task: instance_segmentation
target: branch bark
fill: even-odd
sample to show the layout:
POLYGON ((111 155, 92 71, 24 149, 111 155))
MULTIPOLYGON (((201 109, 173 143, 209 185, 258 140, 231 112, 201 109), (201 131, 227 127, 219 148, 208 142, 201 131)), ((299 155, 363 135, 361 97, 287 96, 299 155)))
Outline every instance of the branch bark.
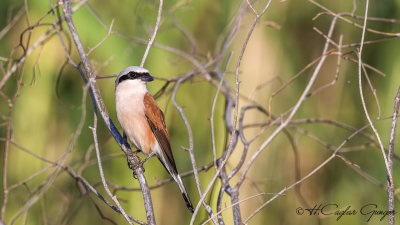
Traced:
MULTIPOLYGON (((393 166, 394 148, 396 135, 396 131, 399 112, 400 102, 400 87, 399 87, 394 103, 394 111, 392 119, 392 126, 389 144, 388 157, 389 172, 392 173, 393 171, 393 166)), ((395 192, 394 181, 390 182, 389 180, 388 182, 388 208, 389 212, 393 212, 394 213, 389 213, 389 225, 394 225, 395 223, 395 218, 394 214, 395 210, 395 200, 394 202, 395 192)))

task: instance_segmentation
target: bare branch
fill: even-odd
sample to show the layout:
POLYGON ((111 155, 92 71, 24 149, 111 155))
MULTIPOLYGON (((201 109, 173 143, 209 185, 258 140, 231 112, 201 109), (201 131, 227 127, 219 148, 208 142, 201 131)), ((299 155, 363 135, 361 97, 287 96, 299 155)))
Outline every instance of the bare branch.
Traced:
POLYGON ((95 113, 94 118, 94 126, 92 127, 91 128, 93 135, 94 140, 94 144, 96 152, 97 160, 99 171, 104 188, 109 196, 115 203, 118 207, 119 211, 122 213, 126 220, 130 225, 134 225, 133 224, 124 210, 121 206, 116 196, 112 195, 111 191, 109 189, 106 181, 105 178, 102 166, 100 152, 98 144, 97 133, 97 116, 95 113))
MULTIPOLYGON (((392 125, 389 144, 388 161, 389 170, 389 174, 392 174, 393 170, 393 163, 394 149, 396 134, 397 122, 399 113, 400 101, 400 87, 399 87, 394 103, 394 111, 392 121, 392 125)), ((394 194, 395 196, 394 189, 394 181, 390 182, 389 180, 388 182, 388 210, 393 213, 389 213, 389 225, 394 225, 395 223, 395 207, 394 194)))
MULTIPOLYGON (((329 43, 329 41, 326 41, 325 46, 322 53, 322 56, 313 73, 307 85, 299 99, 293 108, 287 119, 282 122, 281 124, 268 138, 257 150, 246 165, 242 173, 242 176, 238 182, 239 186, 243 181, 246 175, 246 174, 257 157, 264 149, 277 135, 291 120, 299 108, 303 101, 304 101, 316 78, 319 73, 322 66, 327 56, 326 53, 328 49, 329 43)), ((338 17, 334 17, 334 19, 332 20, 328 35, 329 39, 332 35, 334 27, 335 27, 336 19, 338 17)))
POLYGON ((380 137, 375 127, 372 123, 372 121, 370 117, 365 103, 362 86, 362 78, 361 80, 362 74, 362 56, 363 44, 365 36, 366 27, 368 10, 369 0, 367 0, 366 3, 365 15, 364 20, 363 30, 361 38, 361 43, 360 48, 357 54, 358 54, 358 70, 359 88, 360 92, 361 100, 366 117, 370 124, 372 129, 376 136, 380 147, 388 175, 389 179, 389 182, 392 183, 393 179, 392 174, 389 167, 387 158, 384 149, 383 145, 380 139, 380 137))
MULTIPOLYGON (((159 27, 161 17, 163 2, 163 0, 160 0, 158 12, 156 24, 152 35, 148 43, 143 57, 142 58, 142 62, 141 60, 140 66, 143 67, 148 54, 151 46, 153 43, 159 27)), ((111 28, 110 29, 111 31, 111 28)))

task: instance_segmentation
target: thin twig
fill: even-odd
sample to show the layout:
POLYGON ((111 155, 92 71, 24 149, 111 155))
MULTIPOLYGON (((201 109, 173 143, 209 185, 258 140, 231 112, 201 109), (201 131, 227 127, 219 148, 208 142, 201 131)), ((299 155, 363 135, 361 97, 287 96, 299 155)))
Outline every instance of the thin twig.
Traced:
MULTIPOLYGON (((183 81, 184 77, 182 79, 178 80, 178 81, 175 85, 172 97, 173 103, 175 107, 179 112, 183 121, 184 121, 188 134, 189 140, 189 146, 188 150, 190 158, 194 171, 194 175, 197 189, 200 196, 205 196, 202 191, 201 188, 199 176, 197 170, 194 169, 198 167, 196 165, 196 161, 194 155, 194 150, 193 135, 191 127, 183 111, 182 107, 177 104, 176 99, 176 95, 178 88, 182 81, 183 81)), ((203 198, 199 202, 192 216, 192 221, 194 221, 195 216, 200 205, 203 204, 209 214, 211 215, 212 213, 211 207, 209 206, 203 198)), ((217 222, 214 218, 214 223, 217 224, 217 222)), ((190 74, 186 75, 189 76, 190 74)))
MULTIPOLYGON (((10 142, 19 149, 36 158, 42 161, 52 165, 51 167, 55 166, 67 172, 72 178, 78 182, 80 182, 95 195, 102 201, 112 209, 117 212, 120 213, 120 212, 117 207, 116 207, 110 203, 99 193, 96 190, 85 178, 76 173, 75 172, 71 167, 62 165, 57 161, 52 161, 44 157, 40 156, 33 152, 12 141, 10 142)), ((142 225, 146 225, 147 224, 143 222, 132 217, 132 216, 128 215, 129 218, 133 221, 137 223, 142 225)), ((18 184, 14 184, 9 187, 14 189, 17 185, 18 184)), ((40 171, 36 173, 38 174, 40 171)))
POLYGON ((386 168, 388 175, 389 182, 392 183, 393 179, 392 174, 389 167, 387 158, 384 149, 383 145, 378 132, 373 124, 368 112, 365 101, 363 93, 362 82, 362 57, 363 43, 364 41, 366 28, 368 11, 369 0, 366 0, 366 5, 364 21, 363 30, 361 38, 361 43, 360 48, 357 54, 358 56, 358 70, 359 90, 362 104, 363 108, 364 111, 368 121, 369 122, 374 133, 377 138, 382 154, 386 168))
POLYGON ((114 19, 113 18, 109 27, 108 32, 104 38, 92 48, 88 50, 87 54, 86 52, 87 56, 88 56, 96 49, 101 45, 103 44, 106 39, 110 36, 112 32, 112 28, 114 23, 114 19))
POLYGON ((11 117, 12 113, 13 105, 12 101, 1 91, 0 90, 0 94, 3 99, 7 101, 8 105, 8 114, 7 125, 6 138, 3 156, 3 180, 2 178, 3 185, 3 197, 1 209, 0 219, 4 219, 6 208, 6 207, 8 200, 8 193, 9 193, 7 180, 8 178, 8 158, 10 146, 11 134, 11 117))
POLYGON ((217 169, 217 161, 215 141, 215 137, 214 122, 214 117, 215 107, 217 100, 217 98, 219 94, 223 81, 223 79, 222 78, 219 84, 214 98, 212 104, 210 120, 211 134, 212 144, 212 148, 214 163, 215 168, 217 169))
POLYGON ((10 22, 8 22, 6 26, 0 31, 0 41, 4 36, 4 35, 8 33, 8 32, 17 22, 21 17, 23 15, 24 9, 25 8, 20 8, 22 9, 19 9, 17 13, 10 22))
MULTIPOLYGON (((257 198, 261 196, 270 195, 275 195, 278 193, 259 193, 252 196, 248 197, 247 197, 228 206, 227 206, 216 214, 212 216, 215 217, 221 214, 225 211, 234 206, 253 199, 253 198, 257 198)), ((213 218, 209 218, 200 225, 204 225, 208 223, 213 218)))
MULTIPOLYGON (((15 220, 31 208, 40 198, 51 186, 54 182, 58 175, 61 171, 61 167, 56 167, 52 173, 48 177, 43 184, 39 186, 37 193, 33 195, 29 198, 21 209, 15 214, 11 220, 11 224, 13 224, 15 220)), ((57 165, 58 164, 63 166, 67 159, 67 158, 75 147, 77 140, 80 135, 82 131, 83 126, 86 119, 86 107, 84 107, 86 104, 86 99, 87 88, 84 88, 84 93, 83 91, 82 98, 81 117, 78 125, 72 137, 66 150, 57 161, 57 165)))
POLYGON ((109 196, 115 203, 120 211, 123 215, 127 222, 131 225, 133 225, 133 224, 127 215, 125 211, 120 204, 116 196, 112 195, 112 194, 108 187, 104 174, 103 170, 102 165, 99 147, 98 145, 97 130, 97 116, 98 115, 94 114, 94 126, 90 128, 92 130, 94 142, 95 149, 96 153, 97 161, 99 172, 104 188, 109 196))
MULTIPOLYGON (((244 43, 241 50, 236 68, 235 76, 236 94, 235 107, 232 130, 231 139, 229 143, 228 147, 226 151, 226 157, 222 161, 215 175, 207 187, 204 193, 200 198, 200 202, 203 201, 213 185, 216 179, 224 168, 227 161, 233 150, 234 146, 233 138, 236 131, 236 127, 238 111, 239 97, 239 86, 240 82, 238 80, 239 70, 242 59, 248 43, 256 25, 259 20, 264 14, 268 8, 272 0, 269 0, 266 4, 261 13, 256 15, 252 25, 249 30, 244 43)), ((190 224, 193 225, 195 217, 199 209, 200 205, 201 204, 197 204, 191 220, 190 224)), ((241 219, 235 216, 234 219, 235 224, 241 224, 241 219)), ((237 210, 240 209, 236 207, 237 210)))
POLYGON ((370 126, 370 124, 367 124, 358 130, 354 132, 342 142, 328 158, 320 164, 314 169, 301 179, 297 181, 288 187, 285 187, 279 192, 266 202, 264 203, 248 216, 244 222, 244 224, 247 224, 250 219, 252 218, 267 205, 278 197, 283 194, 287 191, 293 188, 299 184, 303 182, 319 171, 333 159, 336 157, 337 153, 341 150, 343 146, 359 133, 370 126))
MULTIPOLYGON (((348 19, 343 17, 344 16, 348 16, 353 15, 348 13, 343 13, 340 15, 335 13, 324 6, 318 3, 313 0, 308 0, 312 3, 317 6, 326 11, 328 15, 331 15, 338 18, 343 21, 354 26, 355 27, 362 29, 364 29, 362 25, 356 23, 348 19)), ((400 33, 396 33, 384 32, 376 30, 370 28, 366 28, 365 30, 372 33, 379 34, 387 36, 399 37, 400 35, 400 33)), ((314 20, 318 17, 314 17, 313 20, 314 20)), ((364 16, 364 21, 366 20, 364 16)))
MULTIPOLYGON (((388 157, 388 162, 390 173, 394 172, 393 171, 393 163, 394 149, 396 134, 397 122, 399 113, 400 101, 400 87, 399 87, 394 103, 394 111, 392 121, 392 125, 389 144, 388 157)), ((394 195, 395 197, 394 188, 394 181, 390 182, 388 182, 388 208, 389 212, 394 212, 389 214, 389 225, 394 225, 395 223, 395 206, 394 195)))
POLYGON ((152 46, 153 43, 159 27, 161 17, 163 2, 163 0, 160 0, 158 11, 158 13, 155 27, 152 35, 148 43, 144 54, 141 61, 140 66, 143 67, 148 54, 151 46, 152 46))
MULTIPOLYGON (((289 115, 286 120, 284 120, 281 124, 267 139, 256 151, 246 165, 242 173, 242 175, 238 182, 239 186, 243 182, 246 175, 251 166, 255 160, 258 156, 265 148, 278 134, 282 129, 286 127, 293 117, 305 99, 315 80, 320 71, 321 68, 324 62, 327 57, 326 53, 328 49, 329 45, 329 41, 327 40, 323 49, 322 56, 315 69, 306 87, 289 115)), ((337 17, 333 18, 328 34, 329 39, 331 38, 336 23, 337 17)))

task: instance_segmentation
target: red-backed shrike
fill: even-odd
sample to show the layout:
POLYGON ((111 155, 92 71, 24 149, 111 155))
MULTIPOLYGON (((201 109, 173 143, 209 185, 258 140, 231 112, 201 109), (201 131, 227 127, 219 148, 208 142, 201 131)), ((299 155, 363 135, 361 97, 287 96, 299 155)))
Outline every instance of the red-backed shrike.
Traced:
POLYGON ((154 99, 147 90, 147 82, 153 81, 153 77, 149 73, 149 71, 141 67, 131 66, 124 69, 117 77, 115 83, 115 99, 117 118, 126 136, 137 149, 150 156, 155 154, 176 182, 181 192, 189 210, 193 213, 193 206, 191 202, 177 170, 171 149, 169 137, 165 122, 163 113, 157 105, 154 99))

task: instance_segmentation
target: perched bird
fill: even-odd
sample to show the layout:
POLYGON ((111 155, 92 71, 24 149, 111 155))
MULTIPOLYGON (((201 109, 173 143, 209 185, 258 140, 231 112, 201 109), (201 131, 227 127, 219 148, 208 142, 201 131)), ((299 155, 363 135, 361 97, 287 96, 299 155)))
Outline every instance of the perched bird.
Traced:
POLYGON ((117 118, 123 130, 125 139, 127 137, 137 150, 141 151, 149 157, 155 154, 176 182, 182 194, 188 209, 193 213, 194 209, 178 172, 176 166, 171 149, 168 131, 167 131, 163 113, 158 106, 152 96, 147 90, 147 82, 153 81, 154 78, 149 74, 149 71, 141 67, 133 66, 129 66, 119 73, 115 81, 115 99, 117 118))

